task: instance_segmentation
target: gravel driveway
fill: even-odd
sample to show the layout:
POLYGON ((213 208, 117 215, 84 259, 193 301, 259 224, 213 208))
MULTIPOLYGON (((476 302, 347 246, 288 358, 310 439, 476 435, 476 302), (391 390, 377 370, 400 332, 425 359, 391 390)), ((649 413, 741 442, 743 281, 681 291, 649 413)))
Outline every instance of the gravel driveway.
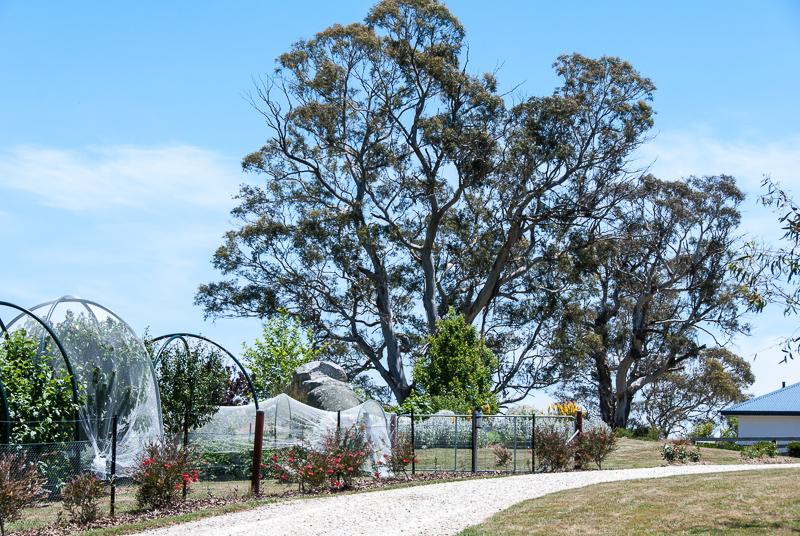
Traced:
POLYGON ((208 536, 245 535, 304 536, 332 535, 343 536, 380 536, 413 535, 438 536, 453 535, 519 502, 551 493, 598 483, 633 479, 656 478, 678 475, 788 468, 800 468, 800 464, 772 465, 703 465, 525 475, 490 479, 470 480, 311 499, 294 499, 266 505, 252 510, 212 517, 197 521, 140 533, 149 536, 173 536, 189 534, 208 536))

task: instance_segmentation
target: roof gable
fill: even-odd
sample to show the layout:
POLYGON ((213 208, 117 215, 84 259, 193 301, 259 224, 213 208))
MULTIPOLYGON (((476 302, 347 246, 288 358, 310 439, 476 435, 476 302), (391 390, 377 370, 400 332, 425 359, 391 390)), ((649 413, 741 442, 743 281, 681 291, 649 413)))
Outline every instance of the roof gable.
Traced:
POLYGON ((723 415, 800 415, 800 382, 794 384, 752 399, 725 409, 719 412, 723 415))

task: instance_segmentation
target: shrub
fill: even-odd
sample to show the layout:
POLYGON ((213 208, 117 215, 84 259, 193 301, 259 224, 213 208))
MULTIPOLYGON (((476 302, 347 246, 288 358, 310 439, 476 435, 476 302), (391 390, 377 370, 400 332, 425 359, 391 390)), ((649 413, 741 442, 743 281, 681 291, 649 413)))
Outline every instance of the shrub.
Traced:
POLYGON ((164 439, 147 441, 141 461, 134 469, 131 475, 138 487, 136 494, 136 500, 138 505, 143 508, 161 508, 174 503, 184 484, 188 485, 198 481, 198 471, 190 469, 193 464, 188 450, 177 442, 164 439))
POLYGON ((376 462, 378 466, 385 465, 396 476, 402 472, 404 476, 408 479, 407 467, 411 465, 412 461, 416 461, 414 457, 414 450, 413 445, 410 439, 410 435, 406 433, 398 433, 396 440, 391 449, 391 454, 384 454, 384 460, 376 462))
POLYGON ((374 454, 374 448, 371 441, 367 438, 364 426, 355 426, 342 431, 332 430, 323 435, 321 450, 308 443, 297 445, 287 452, 273 454, 270 459, 281 483, 297 483, 300 490, 308 490, 327 485, 332 489, 351 487, 355 478, 364 473, 367 462, 374 454))
POLYGON ((774 443, 765 441, 761 441, 744 447, 741 452, 741 458, 752 458, 775 457, 779 455, 778 446, 774 443))
POLYGON ((541 426, 536 426, 535 437, 535 451, 536 457, 540 466, 551 471, 555 471, 562 470, 568 467, 575 454, 577 448, 574 441, 567 442, 564 433, 563 428, 552 424, 546 424, 541 426))
POLYGON ((495 463, 496 467, 501 467, 506 469, 508 465, 511 461, 513 459, 514 453, 503 445, 499 443, 488 445, 489 450, 495 455, 496 459, 495 463))
POLYGON ((22 509, 30 504, 36 496, 42 493, 42 486, 44 479, 39 476, 37 464, 27 461, 25 452, 13 454, 4 454, 0 459, 0 533, 5 536, 5 523, 20 520, 22 509))
POLYGON ((617 428, 616 430, 616 434, 618 438, 623 438, 632 439, 634 436, 633 431, 629 430, 625 428, 617 428))
POLYGON ((699 447, 691 448, 689 442, 676 441, 663 444, 660 449, 661 455, 663 459, 670 463, 679 462, 679 463, 694 462, 699 462, 701 458, 699 447))
POLYGON ((786 449, 789 456, 796 457, 800 457, 800 442, 792 442, 787 445, 786 449))
POLYGON ((102 497, 106 495, 105 484, 90 473, 86 472, 73 478, 71 482, 67 483, 64 487, 62 492, 63 498, 63 505, 70 513, 72 520, 81 524, 87 524, 99 518, 101 514, 98 502, 102 497))
POLYGON ((703 423, 698 423, 694 425, 690 433, 690 437, 700 438, 713 437, 716 425, 712 420, 708 420, 703 423))
POLYGON ((608 428, 604 426, 588 430, 582 433, 576 438, 577 448, 577 452, 575 456, 576 461, 583 469, 590 462, 595 463, 600 470, 601 465, 606 456, 617 448, 617 435, 608 428))

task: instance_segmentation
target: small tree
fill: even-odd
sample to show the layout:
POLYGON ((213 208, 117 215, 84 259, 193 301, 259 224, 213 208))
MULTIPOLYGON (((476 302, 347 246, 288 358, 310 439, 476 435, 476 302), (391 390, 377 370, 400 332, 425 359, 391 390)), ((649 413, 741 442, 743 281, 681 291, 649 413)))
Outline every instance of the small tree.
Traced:
POLYGON ((13 443, 45 443, 69 440, 73 436, 72 422, 75 418, 75 413, 81 405, 75 404, 70 376, 55 371, 54 358, 46 346, 40 354, 37 342, 26 334, 25 330, 19 330, 7 335, 0 345, 0 377, 6 392, 10 420, 15 423, 9 441, 13 443))
POLYGON ((313 346, 313 333, 309 330, 304 330, 296 319, 290 317, 287 310, 281 309, 278 314, 265 321, 261 339, 256 340, 252 348, 245 345, 243 353, 245 364, 253 373, 252 381, 258 398, 265 399, 277 395, 291 380, 293 371, 298 367, 318 358, 322 350, 313 346))
POLYGON ((434 411, 445 409, 464 414, 471 410, 488 404, 491 410, 497 411, 497 396, 492 390, 493 376, 497 368, 497 361, 474 326, 467 324, 463 315, 457 314, 451 309, 447 316, 438 322, 435 335, 428 338, 429 347, 427 353, 414 366, 413 375, 417 388, 431 398, 434 411))
POLYGON ((190 430, 199 427, 209 422, 218 409, 228 388, 230 369, 223 367, 222 358, 218 351, 208 349, 205 345, 199 343, 186 347, 175 345, 163 350, 154 364, 155 371, 159 381, 162 411, 165 430, 170 433, 179 433, 183 428, 184 413, 188 411, 190 430))

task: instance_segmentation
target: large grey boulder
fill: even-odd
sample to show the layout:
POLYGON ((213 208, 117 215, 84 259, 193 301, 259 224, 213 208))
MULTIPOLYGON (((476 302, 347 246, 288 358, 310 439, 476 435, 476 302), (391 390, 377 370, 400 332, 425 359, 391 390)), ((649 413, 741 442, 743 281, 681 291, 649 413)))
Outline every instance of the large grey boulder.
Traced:
POLYGON ((362 401, 349 386, 347 382, 347 376, 343 368, 333 362, 313 361, 297 368, 293 373, 292 388, 300 397, 304 397, 310 406, 329 411, 340 411, 359 405, 362 401))
POLYGON ((307 401, 310 406, 329 411, 337 411, 349 409, 362 403, 359 397, 345 384, 340 385, 326 384, 317 387, 309 392, 307 396, 307 401))

